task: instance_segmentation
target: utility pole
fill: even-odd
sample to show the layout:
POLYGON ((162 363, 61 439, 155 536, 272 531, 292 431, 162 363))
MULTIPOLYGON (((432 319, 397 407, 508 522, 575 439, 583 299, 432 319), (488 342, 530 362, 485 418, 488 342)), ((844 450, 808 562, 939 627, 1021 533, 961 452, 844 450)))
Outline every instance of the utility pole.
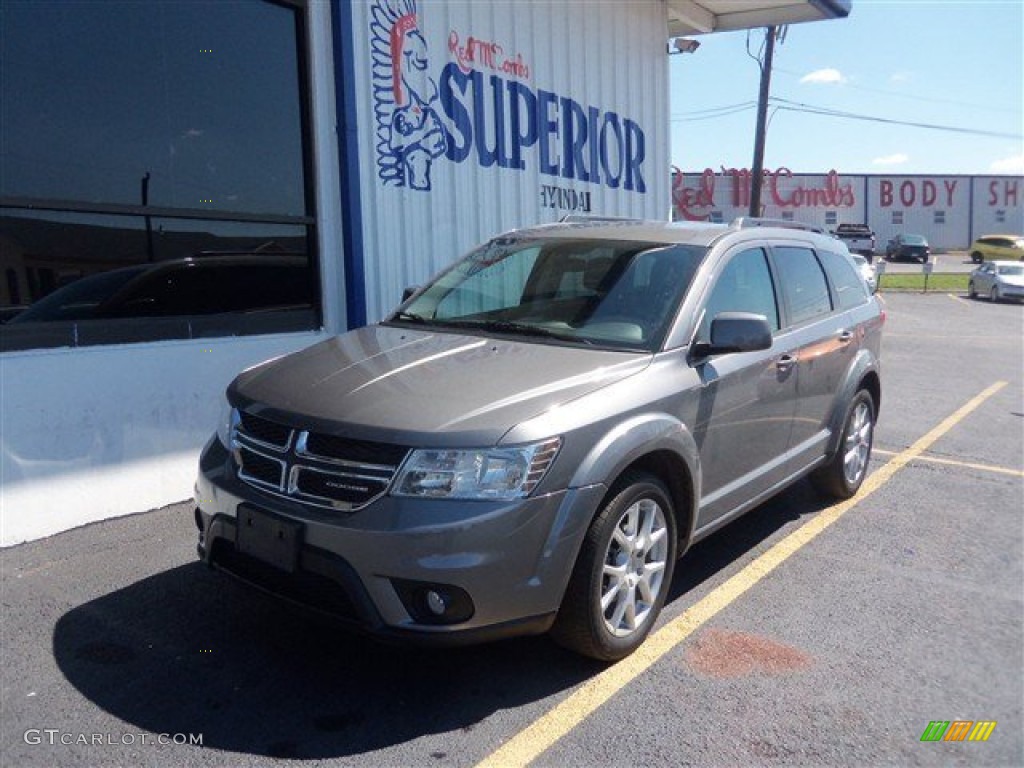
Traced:
POLYGON ((761 216, 761 194, 763 178, 763 166, 766 132, 768 100, 769 96, 774 47, 777 27, 769 26, 766 32, 766 36, 764 60, 761 64, 761 74, 755 137, 754 155, 751 170, 751 189, 749 215, 753 217, 761 216))

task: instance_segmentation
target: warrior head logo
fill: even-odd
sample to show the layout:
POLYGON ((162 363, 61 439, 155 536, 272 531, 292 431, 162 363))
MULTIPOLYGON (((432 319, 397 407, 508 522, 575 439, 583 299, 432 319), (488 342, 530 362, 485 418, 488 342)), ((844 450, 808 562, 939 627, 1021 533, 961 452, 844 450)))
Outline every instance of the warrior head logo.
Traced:
POLYGON ((427 74, 428 50, 417 19, 416 0, 377 0, 371 10, 372 71, 376 121, 376 141, 378 176, 386 183, 424 191, 431 188, 430 170, 433 160, 445 152, 447 145, 446 135, 435 108, 438 97, 436 82, 427 74))

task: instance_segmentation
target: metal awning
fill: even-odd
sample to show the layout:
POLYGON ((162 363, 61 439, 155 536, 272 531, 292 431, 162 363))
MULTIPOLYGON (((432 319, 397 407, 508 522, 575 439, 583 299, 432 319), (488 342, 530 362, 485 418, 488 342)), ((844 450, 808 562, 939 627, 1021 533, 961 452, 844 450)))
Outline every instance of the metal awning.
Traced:
POLYGON ((846 17, 851 11, 851 0, 666 0, 668 11, 668 37, 684 36, 789 24, 846 17))

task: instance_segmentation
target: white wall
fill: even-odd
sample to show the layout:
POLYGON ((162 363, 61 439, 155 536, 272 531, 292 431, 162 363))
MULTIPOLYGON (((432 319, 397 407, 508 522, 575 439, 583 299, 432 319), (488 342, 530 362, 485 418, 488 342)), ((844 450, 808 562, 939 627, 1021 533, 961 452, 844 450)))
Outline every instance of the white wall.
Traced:
POLYGON ((265 359, 309 345, 322 336, 318 333, 16 352, 0 355, 0 392, 2 412, 0 435, 0 547, 14 544, 101 519, 146 510, 191 497, 200 448, 215 429, 225 387, 238 371, 265 359))

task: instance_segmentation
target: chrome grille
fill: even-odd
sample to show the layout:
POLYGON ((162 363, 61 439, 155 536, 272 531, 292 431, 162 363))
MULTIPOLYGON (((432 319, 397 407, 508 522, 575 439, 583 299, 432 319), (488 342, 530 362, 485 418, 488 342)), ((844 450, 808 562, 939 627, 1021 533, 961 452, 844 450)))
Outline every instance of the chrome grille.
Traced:
POLYGON ((334 510, 353 511, 364 507, 386 493, 409 448, 404 446, 358 440, 292 428, 239 410, 232 436, 232 450, 240 480, 275 495, 334 510))

